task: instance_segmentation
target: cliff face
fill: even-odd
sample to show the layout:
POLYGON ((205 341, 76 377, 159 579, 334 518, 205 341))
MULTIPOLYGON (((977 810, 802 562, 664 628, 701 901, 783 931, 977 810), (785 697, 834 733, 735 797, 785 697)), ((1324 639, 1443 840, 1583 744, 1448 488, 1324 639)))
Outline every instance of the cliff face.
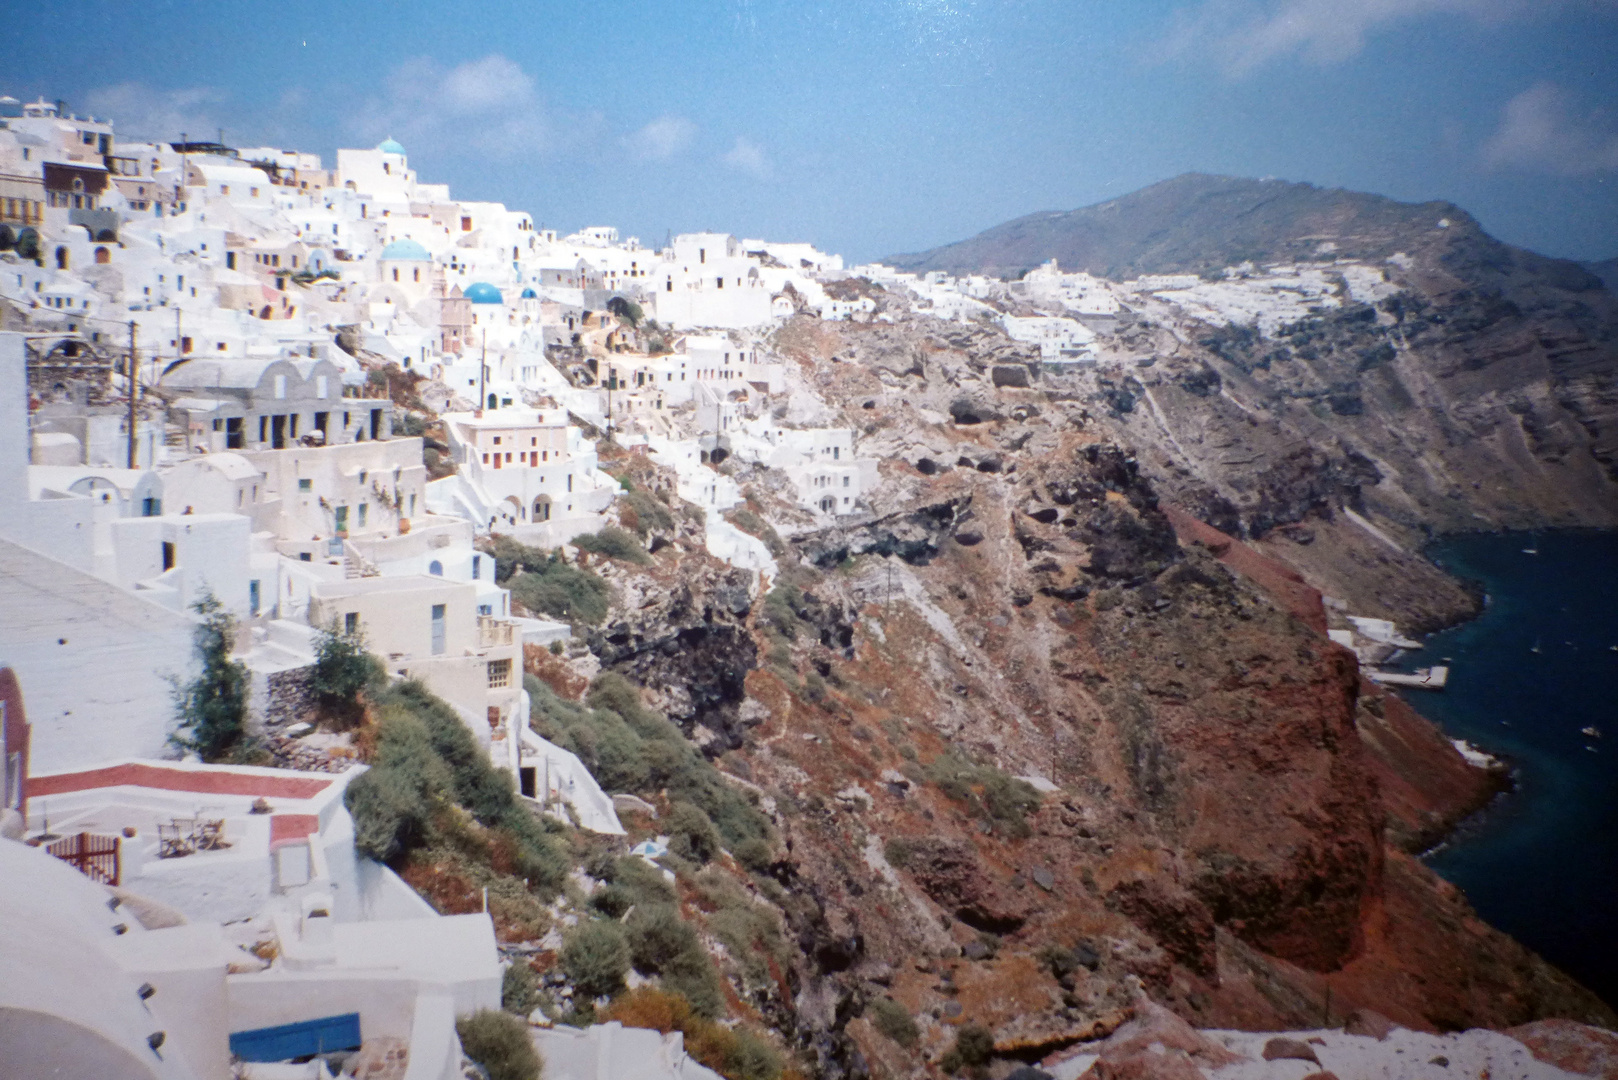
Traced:
POLYGON ((1244 262, 1314 265, 1341 279, 1340 260, 1350 260, 1387 279, 1371 294, 1290 322, 1271 332, 1191 320, 1183 307, 1148 294, 1136 296, 1117 330, 1102 336, 1103 369, 1047 388, 1088 402, 1120 440, 1140 452, 1143 470, 1163 493, 1229 533, 1254 536, 1343 504, 1382 515, 1407 542, 1424 531, 1582 524, 1611 526, 1618 518, 1618 301, 1594 272, 1499 243, 1460 208, 1446 203, 1414 204, 1308 185, 1189 174, 1097 206, 1065 213, 1033 215, 931 253, 895 259, 902 268, 986 272, 1024 270, 1055 256, 1064 268, 1120 279, 1144 273, 1189 272, 1218 280, 1223 269, 1244 262))
MULTIPOLYGON (((610 567, 619 602, 592 644, 603 665, 627 674, 770 813, 782 841, 769 875, 793 899, 781 905, 793 937, 789 988, 765 1011, 832 1075, 876 1067, 901 1075, 938 1059, 964 1023, 990 1029, 1000 1052, 1030 1057, 1112 1029, 1141 988, 1198 1026, 1301 1027, 1366 1006, 1423 1029, 1505 1025, 1553 1014, 1612 1024, 1606 1006, 1472 915, 1461 897, 1405 853, 1490 796, 1493 779, 1468 765, 1429 723, 1360 678, 1353 656, 1323 637, 1325 612, 1311 579, 1347 554, 1367 591, 1425 565, 1344 518, 1340 487, 1297 473, 1320 492, 1258 542, 1220 532, 1162 496, 1165 485, 1099 393, 1045 384, 997 385, 996 369, 1017 363, 1016 348, 991 331, 904 318, 892 326, 790 322, 775 341, 827 421, 855 425, 862 453, 883 458, 876 514, 821 528, 774 494, 770 471, 725 462, 749 497, 749 520, 775 523, 783 575, 769 596, 747 596, 745 582, 678 536, 646 568, 610 567), (909 1049, 880 1033, 867 1007, 885 997, 918 1019, 920 1041, 909 1049), (1335 555, 1290 566, 1278 556, 1294 551, 1335 555)), ((1411 588, 1442 618, 1471 599, 1434 572, 1411 588)), ((667 481, 634 454, 614 466, 648 489, 667 481)))

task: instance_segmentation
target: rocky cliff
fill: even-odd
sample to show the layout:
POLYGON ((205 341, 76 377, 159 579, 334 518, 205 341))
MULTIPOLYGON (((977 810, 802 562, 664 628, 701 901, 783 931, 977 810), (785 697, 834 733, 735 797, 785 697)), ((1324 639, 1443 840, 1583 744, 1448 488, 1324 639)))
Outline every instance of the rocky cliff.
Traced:
MULTIPOLYGON (((1251 259, 1310 259, 1341 301, 1261 329, 1195 314, 1177 298, 1144 291, 1098 328, 1097 364, 1050 366, 987 320, 947 322, 914 313, 885 293, 873 322, 787 321, 765 346, 786 364, 790 395, 774 402, 778 422, 853 427, 860 456, 881 459, 865 512, 828 521, 803 512, 776 471, 714 454, 748 499, 726 517, 770 547, 780 573, 765 586, 705 553, 700 517, 676 498, 674 479, 639 451, 606 447, 603 460, 637 491, 668 504, 643 561, 572 555, 611 584, 612 610, 569 657, 531 650, 530 673, 548 685, 550 721, 590 760, 611 761, 630 737, 571 703, 602 670, 628 678, 769 824, 721 830, 735 850, 677 834, 673 901, 724 974, 723 1012, 770 1027, 820 1076, 916 1075, 1044 1058, 1152 1015, 1149 998, 1195 1026, 1277 1031, 1335 1024, 1367 1008, 1421 1032, 1508 1027, 1557 1016, 1612 1027, 1611 1008, 1474 915, 1463 898, 1414 857, 1500 790, 1500 774, 1471 765, 1405 701, 1374 686, 1325 632, 1344 607, 1426 631, 1475 612, 1479 596, 1420 558, 1426 536, 1456 529, 1618 523, 1618 308, 1584 270, 1504 247, 1457 209, 1195 177, 1169 192, 1079 217, 1110 229, 1106 271, 1190 269, 1235 245, 1251 259), (1216 218, 1241 233, 1196 239, 1216 218)), ((636 793, 665 818, 625 812, 632 840, 680 830, 675 768, 645 746, 636 793)), ((668 989, 685 976, 635 963, 668 989)))
MULTIPOLYGON (((1368 1007, 1424 1031, 1511 1025, 1553 1015, 1612 1025, 1608 1007, 1472 914, 1462 897, 1409 855, 1490 796, 1498 779, 1467 764, 1428 722, 1360 677, 1353 655, 1328 641, 1318 578, 1346 595, 1377 596, 1401 619, 1449 620, 1473 598, 1377 530, 1391 521, 1372 493, 1390 473, 1296 434, 1254 440, 1253 459, 1295 462, 1256 470, 1227 460, 1191 479, 1157 455, 1193 425, 1233 424, 1156 386, 1158 437, 1116 408, 1096 375, 1052 381, 995 330, 906 317, 888 325, 791 321, 773 343, 826 421, 856 426, 862 452, 884 459, 872 513, 822 526, 779 497, 769 470, 725 461, 749 498, 744 520, 775 544, 783 573, 766 595, 704 554, 690 525, 654 539, 651 565, 605 564, 618 599, 608 620, 589 636, 592 663, 625 674, 771 816, 776 847, 754 884, 775 901, 792 947, 780 986, 749 1006, 792 1039, 825 1075, 916 1074, 936 1066, 966 1027, 992 1032, 994 1055, 1033 1059, 1112 1030, 1146 993, 1200 1027, 1294 1028, 1368 1007), (915 1019, 915 1041, 882 1033, 892 1007, 915 1019), (1029 379, 996 378, 1015 364, 1029 379)), ((643 489, 672 487, 647 459, 631 451, 611 466, 643 489)))

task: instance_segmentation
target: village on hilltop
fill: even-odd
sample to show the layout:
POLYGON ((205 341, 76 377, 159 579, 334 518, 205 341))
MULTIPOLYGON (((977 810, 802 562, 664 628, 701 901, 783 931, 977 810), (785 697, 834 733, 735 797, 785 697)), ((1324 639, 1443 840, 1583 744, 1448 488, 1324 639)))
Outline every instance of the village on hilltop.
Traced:
MULTIPOLYGON (((121 140, 112 121, 0 97, 0 714, 4 836, 0 849, 0 923, 31 932, 0 935, 1 1001, 53 1018, 53 1039, 89 1074, 192 1078, 324 1076, 326 1050, 368 1054, 365 1076, 461 1077, 456 1017, 501 1006, 503 960, 486 910, 443 917, 360 841, 344 797, 366 772, 348 740, 309 724, 310 673, 331 648, 367 652, 386 680, 422 687, 447 707, 516 806, 560 827, 622 836, 619 814, 641 800, 605 790, 576 754, 532 729, 525 655, 582 651, 569 618, 531 609, 496 579, 502 542, 578 560, 577 540, 612 528, 630 491, 607 455, 641 455, 675 475, 711 556, 745 572, 760 597, 780 571, 767 540, 722 516, 744 502, 725 458, 779 471, 778 491, 815 527, 870 516, 880 467, 853 428, 813 426, 788 407, 804 376, 771 342, 787 319, 891 321, 903 314, 992 324, 1048 366, 1107 364, 1099 338, 1140 303, 1174 301, 1206 318, 1274 323, 1337 301, 1321 273, 1279 267, 1211 282, 1189 275, 1116 284, 1047 264, 1014 281, 852 266, 811 246, 688 232, 655 249, 605 226, 562 235, 499 203, 464 201, 418 175, 398 141, 338 151, 334 164, 292 149, 121 140), (176 697, 192 679, 198 638, 221 626, 219 662, 241 665, 249 720, 269 763, 211 762, 176 737, 176 697)), ((657 1057, 666 1076, 713 1075, 685 1057, 678 1036, 601 1025, 553 1033, 558 1060, 632 1052, 657 1057)), ((1355 294, 1380 295, 1380 270, 1349 278, 1355 294)))

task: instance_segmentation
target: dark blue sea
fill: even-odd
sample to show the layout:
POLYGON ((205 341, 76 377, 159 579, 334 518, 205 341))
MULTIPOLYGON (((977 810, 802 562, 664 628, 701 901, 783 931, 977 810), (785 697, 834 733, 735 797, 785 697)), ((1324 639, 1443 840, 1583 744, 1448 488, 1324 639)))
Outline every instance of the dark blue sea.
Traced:
POLYGON ((1518 785, 1426 858, 1427 864, 1463 890, 1480 914, 1618 1006, 1618 650, 1618 532, 1566 531, 1461 536, 1436 542, 1426 553, 1452 574, 1480 581, 1488 592, 1488 607, 1479 619, 1429 637, 1425 649, 1407 655, 1405 667, 1446 662, 1451 668, 1448 688, 1440 693, 1404 690, 1405 699, 1453 736, 1510 761, 1518 785), (1580 733, 1593 725, 1601 737, 1580 733))

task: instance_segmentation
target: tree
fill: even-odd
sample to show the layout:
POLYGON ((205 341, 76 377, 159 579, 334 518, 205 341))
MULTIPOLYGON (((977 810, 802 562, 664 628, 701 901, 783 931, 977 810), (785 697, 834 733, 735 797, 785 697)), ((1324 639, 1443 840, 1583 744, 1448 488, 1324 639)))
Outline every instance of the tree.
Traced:
POLYGON ((310 687, 325 718, 340 728, 351 727, 360 720, 363 710, 361 695, 367 688, 381 681, 384 673, 381 663, 367 651, 363 632, 357 624, 340 632, 334 619, 329 626, 319 631, 310 687))
POLYGON ((178 726, 170 741, 183 749, 196 752, 205 761, 216 762, 239 750, 245 733, 249 678, 246 666, 230 659, 236 632, 236 620, 209 591, 191 607, 203 620, 193 633, 194 649, 202 670, 193 681, 174 687, 178 726))
POLYGON ((631 327, 637 326, 645 315, 639 303, 620 296, 613 296, 608 303, 608 309, 610 313, 628 322, 631 327))

